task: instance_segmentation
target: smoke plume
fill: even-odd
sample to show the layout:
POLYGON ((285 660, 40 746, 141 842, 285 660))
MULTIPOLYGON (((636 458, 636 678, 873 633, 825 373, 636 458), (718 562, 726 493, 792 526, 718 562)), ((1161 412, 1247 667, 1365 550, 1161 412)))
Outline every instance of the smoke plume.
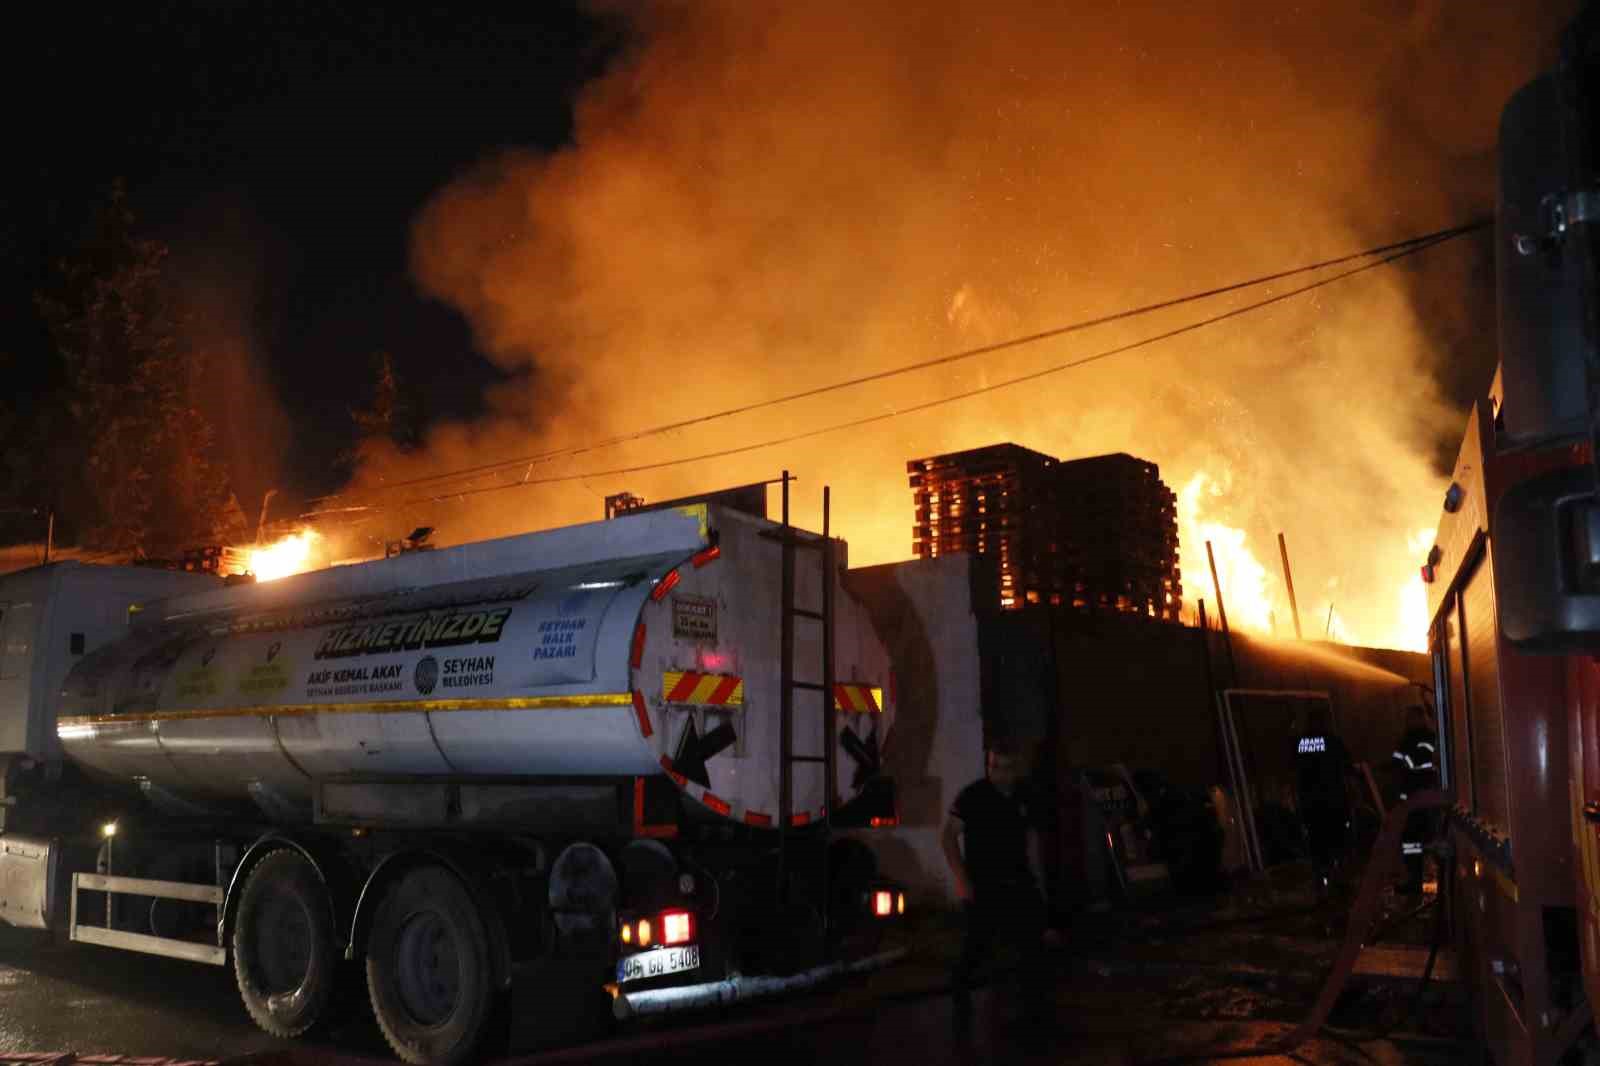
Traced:
POLYGON ((217 435, 217 456, 230 475, 230 489, 243 509, 247 533, 255 534, 264 495, 284 484, 280 459, 293 433, 262 357, 261 298, 268 276, 283 275, 281 250, 241 194, 223 191, 192 205, 173 236, 172 253, 184 321, 185 340, 205 355, 208 377, 196 396, 217 435))
MULTIPOLYGON (((508 148, 439 192, 414 224, 413 269, 423 289, 467 315, 483 353, 517 375, 481 423, 437 426, 421 455, 378 460, 360 473, 354 494, 423 475, 589 441, 1015 336, 1460 223, 1492 210, 1495 123, 1505 98, 1545 63, 1570 4, 1464 5, 1429 2, 1161 4, 763 4, 735 1, 628 6, 635 44, 580 100, 572 146, 543 156, 508 148)), ((1122 450, 1160 463, 1165 481, 1189 501, 1182 551, 1187 595, 1211 598, 1202 537, 1230 528, 1266 576, 1238 579, 1239 556, 1219 557, 1229 598, 1260 596, 1285 630, 1274 535, 1286 532, 1306 626, 1320 634, 1329 606, 1346 636, 1374 643, 1416 643, 1399 629, 1401 589, 1419 562, 1410 542, 1432 526, 1467 399, 1486 388, 1494 360, 1488 242, 1461 240, 1169 342, 922 413, 711 462, 411 504, 392 523, 428 520, 451 542, 600 517, 602 495, 627 488, 652 500, 796 472, 797 518, 815 523, 823 484, 833 486, 835 527, 850 541, 852 565, 907 557, 912 519, 905 459, 1008 440, 1067 458, 1122 450)), ((529 480, 616 469, 731 447, 901 408, 1082 357, 1266 295, 1283 285, 527 468, 529 480)), ((428 486, 387 497, 426 500, 428 486)))

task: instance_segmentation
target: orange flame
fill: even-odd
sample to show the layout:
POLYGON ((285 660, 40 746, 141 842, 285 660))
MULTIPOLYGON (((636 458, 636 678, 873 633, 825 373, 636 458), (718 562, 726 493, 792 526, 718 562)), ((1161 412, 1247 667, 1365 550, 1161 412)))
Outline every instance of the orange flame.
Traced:
MULTIPOLYGON (((1393 646, 1410 651, 1423 652, 1427 651, 1427 632, 1430 620, 1427 589, 1422 579, 1419 567, 1413 571, 1400 589, 1399 629, 1393 646)), ((1435 529, 1424 528, 1407 538, 1408 558, 1422 560, 1434 541, 1435 529)))
MULTIPOLYGON (((1230 627, 1265 636, 1293 636, 1287 597, 1268 568, 1253 553, 1246 530, 1215 520, 1207 511, 1225 506, 1231 479, 1225 475, 1219 479, 1202 471, 1189 480, 1178 494, 1178 514, 1186 590, 1195 598, 1212 599, 1209 565, 1204 546, 1210 542, 1230 627)), ((1398 568, 1391 615, 1387 607, 1380 610, 1380 624, 1353 626, 1335 606, 1340 583, 1336 577, 1326 580, 1327 595, 1318 600, 1301 598, 1305 638, 1422 652, 1427 650, 1428 606, 1426 587, 1415 569, 1402 579, 1398 568)), ((1405 560, 1422 558, 1435 533, 1430 527, 1406 536, 1405 560)), ((1398 544, 1394 546, 1397 563, 1400 557, 1398 544)))
POLYGON ((273 580, 317 568, 313 558, 313 547, 322 538, 314 530, 306 529, 265 547, 254 548, 249 551, 250 569, 259 581, 273 580))
MULTIPOLYGON (((1202 471, 1190 479, 1178 493, 1177 507, 1180 524, 1180 543, 1187 587, 1198 592, 1198 598, 1206 599, 1203 590, 1209 587, 1210 562, 1205 553, 1206 544, 1210 544, 1215 560, 1217 578, 1230 626, 1270 635, 1274 628, 1273 602, 1268 592, 1266 568, 1258 561, 1250 549, 1245 531, 1222 523, 1201 518, 1207 501, 1226 495, 1227 485, 1202 471)), ((1215 615, 1215 602, 1210 607, 1215 615)))

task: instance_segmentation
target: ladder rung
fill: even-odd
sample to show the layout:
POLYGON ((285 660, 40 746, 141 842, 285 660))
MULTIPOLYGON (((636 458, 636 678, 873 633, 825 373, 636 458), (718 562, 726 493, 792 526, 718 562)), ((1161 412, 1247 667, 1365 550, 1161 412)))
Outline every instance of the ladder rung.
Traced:
POLYGON ((790 687, 820 692, 826 691, 827 687, 821 684, 803 681, 790 681, 790 687))
POLYGON ((808 609, 796 608, 791 608, 790 613, 797 616, 820 621, 826 621, 826 616, 821 612, 813 611, 808 609))

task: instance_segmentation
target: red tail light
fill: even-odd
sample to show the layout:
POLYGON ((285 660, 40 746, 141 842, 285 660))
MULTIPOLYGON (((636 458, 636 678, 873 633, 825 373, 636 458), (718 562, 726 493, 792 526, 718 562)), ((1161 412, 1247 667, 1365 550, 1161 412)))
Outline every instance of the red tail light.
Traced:
POLYGON ((692 913, 688 911, 667 911, 660 915, 662 943, 667 946, 671 946, 690 943, 694 940, 694 921, 692 913))
POLYGON ((666 596, 680 581, 681 577, 677 569, 673 569, 661 580, 651 592, 651 599, 658 602, 666 596))
POLYGON ((894 893, 884 890, 875 890, 873 894, 873 914, 878 917, 890 917, 894 912, 894 893))

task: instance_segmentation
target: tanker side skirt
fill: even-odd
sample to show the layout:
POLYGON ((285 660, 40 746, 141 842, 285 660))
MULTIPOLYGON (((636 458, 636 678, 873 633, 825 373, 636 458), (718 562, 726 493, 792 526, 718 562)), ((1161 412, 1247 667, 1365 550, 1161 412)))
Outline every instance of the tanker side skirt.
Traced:
POLYGON ((215 886, 176 882, 76 873, 72 880, 69 939, 73 941, 215 965, 226 965, 227 950, 215 945, 137 933, 116 929, 78 924, 78 894, 80 890, 105 892, 108 897, 119 894, 207 903, 219 905, 223 902, 223 891, 215 886))
POLYGON ((411 780, 322 780, 316 786, 314 818, 316 824, 408 829, 502 827, 584 834, 626 833, 632 820, 633 779, 604 778, 521 780, 427 778, 411 780))

